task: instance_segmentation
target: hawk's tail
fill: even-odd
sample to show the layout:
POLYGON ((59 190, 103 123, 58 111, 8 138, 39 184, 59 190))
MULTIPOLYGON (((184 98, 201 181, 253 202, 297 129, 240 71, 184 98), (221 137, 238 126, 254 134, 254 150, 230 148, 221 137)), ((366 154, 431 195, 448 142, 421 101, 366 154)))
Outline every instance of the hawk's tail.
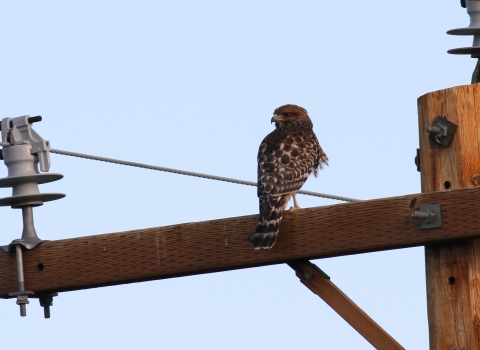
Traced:
POLYGON ((262 249, 269 249, 273 247, 276 241, 279 230, 280 223, 282 219, 284 210, 291 196, 283 195, 281 196, 273 196, 265 198, 261 204, 261 211, 260 216, 255 233, 251 234, 249 238, 256 250, 262 249))

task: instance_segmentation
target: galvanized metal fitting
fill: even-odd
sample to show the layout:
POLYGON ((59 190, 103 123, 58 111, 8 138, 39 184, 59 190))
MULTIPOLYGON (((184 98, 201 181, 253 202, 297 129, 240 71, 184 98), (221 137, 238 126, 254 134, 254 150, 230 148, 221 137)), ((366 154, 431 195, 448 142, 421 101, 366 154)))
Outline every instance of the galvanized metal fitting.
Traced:
POLYGON ((424 205, 419 207, 419 211, 412 211, 412 217, 420 219, 420 229, 426 229, 437 228, 441 227, 441 217, 440 204, 434 204, 430 205, 424 205))
POLYGON ((427 126, 426 131, 430 134, 429 138, 442 146, 447 147, 451 144, 452 140, 457 128, 457 125, 451 122, 440 116, 438 116, 435 121, 435 124, 432 126, 427 126))
POLYGON ((26 314, 26 306, 29 302, 28 298, 38 298, 39 300, 40 306, 44 308, 44 318, 50 318, 51 316, 50 312, 50 308, 53 304, 53 297, 58 296, 58 293, 41 294, 37 294, 32 291, 20 291, 18 292, 9 293, 9 297, 16 297, 17 301, 16 302, 20 307, 20 315, 25 318, 26 314))
POLYGON ((412 212, 412 216, 417 218, 424 219, 426 223, 430 223, 434 221, 436 217, 436 216, 433 212, 428 209, 425 210, 427 211, 416 211, 412 212))
POLYGON ((16 304, 20 306, 20 315, 23 317, 27 316, 26 315, 26 304, 29 304, 28 297, 27 293, 22 295, 17 295, 17 299, 16 304))
POLYGON ((437 125, 433 126, 427 126, 426 129, 427 132, 432 133, 439 137, 446 137, 447 133, 447 127, 443 125, 437 125))

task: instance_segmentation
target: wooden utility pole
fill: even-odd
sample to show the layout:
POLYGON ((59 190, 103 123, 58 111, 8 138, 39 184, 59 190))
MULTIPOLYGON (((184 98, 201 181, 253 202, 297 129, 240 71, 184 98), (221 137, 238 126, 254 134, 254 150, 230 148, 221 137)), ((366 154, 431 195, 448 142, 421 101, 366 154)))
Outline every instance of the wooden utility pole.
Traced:
MULTIPOLYGON (((426 94, 418 99, 420 143, 420 161, 422 192, 445 191, 478 186, 480 182, 480 85, 466 85, 442 90, 426 94), (451 144, 447 147, 441 145, 429 138, 426 127, 433 126, 438 115, 457 125, 457 129, 451 144)), ((480 349, 480 240, 472 240, 461 243, 432 245, 426 246, 425 251, 430 349, 480 349)), ((442 214, 443 225, 452 218, 442 214)), ((477 207, 478 215, 480 215, 480 207, 477 207)))

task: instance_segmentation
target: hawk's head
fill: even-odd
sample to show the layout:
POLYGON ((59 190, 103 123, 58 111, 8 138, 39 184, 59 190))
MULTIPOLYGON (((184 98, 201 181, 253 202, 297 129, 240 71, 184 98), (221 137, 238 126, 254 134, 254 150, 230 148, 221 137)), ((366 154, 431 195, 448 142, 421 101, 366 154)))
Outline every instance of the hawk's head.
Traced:
POLYGON ((291 123, 302 122, 307 122, 312 123, 308 115, 307 110, 299 106, 291 104, 286 105, 282 106, 275 109, 274 115, 271 120, 272 123, 275 122, 275 126, 278 128, 286 125, 291 123))

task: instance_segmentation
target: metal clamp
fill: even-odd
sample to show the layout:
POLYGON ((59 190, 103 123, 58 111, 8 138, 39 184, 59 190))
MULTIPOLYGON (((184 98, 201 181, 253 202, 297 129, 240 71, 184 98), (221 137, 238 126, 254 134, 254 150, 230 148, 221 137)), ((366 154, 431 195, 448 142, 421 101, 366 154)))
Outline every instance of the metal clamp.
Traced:
MULTIPOLYGON (((28 297, 39 298, 40 304, 44 309, 44 318, 50 318, 50 306, 52 305, 53 297, 59 295, 56 293, 44 293, 36 294, 34 291, 25 291, 25 284, 23 262, 23 251, 24 247, 36 242, 36 245, 42 242, 36 235, 33 225, 33 216, 30 227, 25 227, 25 216, 24 218, 24 234, 21 239, 14 240, 10 245, 6 246, 8 250, 2 247, 3 250, 9 252, 11 247, 15 247, 18 287, 18 291, 16 292, 9 293, 9 297, 16 297, 17 301, 16 303, 20 306, 20 315, 25 318, 26 314, 26 306, 29 302, 28 297), (30 230, 31 235, 33 231, 34 236, 28 236, 25 240, 25 229, 30 230), (34 240, 29 240, 30 237, 34 240)), ((24 209, 29 209, 30 213, 32 209, 30 208, 21 208, 24 209)))
POLYGON ((420 229, 428 229, 437 228, 441 227, 441 215, 440 204, 433 204, 431 205, 424 205, 419 207, 419 211, 412 212, 412 217, 420 219, 420 229))
POLYGON ((2 139, 3 142, 9 142, 12 146, 15 145, 27 144, 31 145, 31 154, 38 156, 41 172, 48 172, 50 167, 50 161, 49 154, 50 148, 49 141, 44 140, 41 136, 32 129, 31 124, 42 120, 42 116, 31 117, 26 115, 18 118, 4 118, 1 123, 2 139))
POLYGON ((452 140, 457 128, 457 125, 445 119, 440 116, 438 116, 435 121, 435 124, 432 126, 427 126, 426 131, 430 134, 429 138, 437 143, 443 145, 441 146, 447 147, 451 144, 452 140))

